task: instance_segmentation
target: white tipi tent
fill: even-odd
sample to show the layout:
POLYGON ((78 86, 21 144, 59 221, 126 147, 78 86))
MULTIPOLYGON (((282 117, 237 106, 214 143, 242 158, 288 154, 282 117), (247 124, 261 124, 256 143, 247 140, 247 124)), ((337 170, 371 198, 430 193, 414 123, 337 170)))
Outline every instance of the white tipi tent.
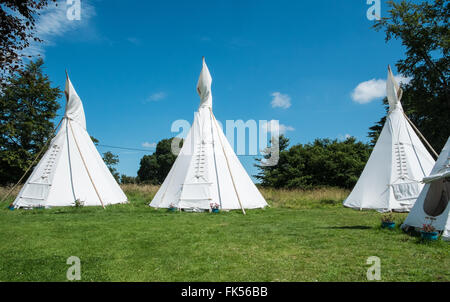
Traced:
POLYGON ((242 166, 215 118, 212 111, 212 102, 211 87, 212 79, 207 66, 203 57, 203 67, 197 85, 197 90, 201 100, 199 108, 194 117, 194 121, 177 158, 161 187, 150 204, 151 207, 162 208, 175 207, 179 209, 198 210, 206 210, 211 209, 211 204, 217 204, 222 210, 241 209, 245 213, 245 209, 262 208, 268 205, 242 166))
POLYGON ((67 101, 65 114, 60 124, 59 130, 50 143, 48 149, 26 182, 13 203, 14 208, 24 208, 62 206, 74 206, 77 201, 87 206, 104 206, 119 203, 127 203, 127 198, 106 166, 86 130, 85 114, 81 100, 77 94, 68 76, 67 77, 65 91, 67 101))
POLYGON ((387 96, 390 108, 383 128, 377 142, 367 163, 357 183, 348 197, 344 202, 344 206, 361 210, 366 209, 374 209, 381 212, 390 211, 408 212, 414 204, 423 186, 420 182, 423 177, 429 174, 435 162, 408 122, 404 113, 400 102, 402 91, 396 82, 389 66, 387 84, 387 96))
POLYGON ((450 136, 438 159, 430 175, 422 180, 424 181, 425 185, 414 206, 402 226, 405 230, 409 227, 421 228, 425 224, 432 224, 438 231, 442 231, 442 238, 445 240, 450 241, 450 136))

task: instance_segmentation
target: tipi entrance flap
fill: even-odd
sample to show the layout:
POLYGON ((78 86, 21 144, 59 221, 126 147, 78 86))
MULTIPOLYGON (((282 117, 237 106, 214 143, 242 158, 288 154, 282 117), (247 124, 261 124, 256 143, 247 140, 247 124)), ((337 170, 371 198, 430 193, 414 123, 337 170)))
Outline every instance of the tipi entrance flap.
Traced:
POLYGON ((440 215, 444 212, 447 207, 449 203, 450 193, 450 182, 443 180, 445 179, 441 179, 433 182, 429 184, 429 188, 424 201, 423 208, 424 211, 427 215, 435 217, 440 215))
POLYGON ((399 201, 403 201, 400 203, 411 204, 419 196, 421 188, 417 182, 404 182, 402 183, 393 184, 391 185, 395 198, 399 201))
POLYGON ((187 183, 183 184, 178 205, 179 208, 192 208, 205 209, 209 209, 212 201, 211 192, 212 183, 202 182, 204 183, 187 183))
POLYGON ((27 183, 27 185, 23 192, 22 191, 21 198, 24 199, 28 199, 28 201, 32 201, 34 200, 39 201, 43 201, 46 197, 48 194, 49 189, 50 185, 42 183, 43 184, 35 183, 27 183))
POLYGON ((57 163, 61 154, 61 140, 63 139, 62 135, 57 135, 51 142, 50 146, 45 153, 40 162, 31 175, 25 184, 19 196, 20 199, 24 201, 27 205, 32 206, 30 205, 42 206, 50 193, 51 187, 55 173, 57 163))
POLYGON ((186 183, 182 185, 181 193, 180 196, 180 200, 211 200, 211 189, 212 183, 202 182, 200 183, 186 183))

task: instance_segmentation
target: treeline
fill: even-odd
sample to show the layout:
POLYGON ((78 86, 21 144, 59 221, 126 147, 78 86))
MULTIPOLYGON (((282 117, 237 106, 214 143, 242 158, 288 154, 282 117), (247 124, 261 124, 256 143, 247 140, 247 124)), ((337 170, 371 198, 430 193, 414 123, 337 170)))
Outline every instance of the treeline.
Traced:
POLYGON ((286 188, 290 189, 297 188, 306 189, 318 186, 332 186, 346 188, 352 188, 356 183, 370 155, 372 149, 370 145, 365 143, 359 142, 353 137, 348 138, 343 141, 327 139, 316 139, 314 142, 306 144, 298 144, 288 148, 289 141, 285 136, 280 136, 279 141, 279 156, 277 165, 264 165, 264 160, 268 161, 272 155, 269 154, 265 155, 263 160, 257 158, 257 166, 260 172, 255 177, 260 180, 262 186, 278 188, 286 188))
MULTIPOLYGON (((137 172, 137 177, 132 177, 124 175, 121 176, 121 183, 126 184, 130 183, 159 185, 163 182, 170 170, 172 166, 175 161, 177 156, 173 154, 172 149, 172 143, 175 138, 174 138, 160 140, 156 147, 156 151, 150 155, 144 155, 140 161, 140 166, 137 172)), ((183 146, 182 145, 182 141, 179 141, 179 147, 183 146)))

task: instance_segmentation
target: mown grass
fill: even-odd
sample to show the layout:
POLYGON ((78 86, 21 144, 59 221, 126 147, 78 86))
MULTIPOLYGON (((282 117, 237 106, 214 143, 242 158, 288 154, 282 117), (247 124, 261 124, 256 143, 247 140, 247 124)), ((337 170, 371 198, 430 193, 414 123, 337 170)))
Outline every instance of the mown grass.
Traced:
MULTIPOLYGON (((68 257, 77 255, 81 260, 81 271, 82 281, 367 281, 366 273, 369 266, 366 262, 369 256, 378 256, 381 260, 381 276, 383 281, 450 281, 450 261, 449 244, 445 242, 422 243, 418 238, 405 234, 397 228, 391 231, 380 228, 380 214, 375 212, 361 212, 343 208, 341 203, 349 191, 331 188, 306 191, 291 191, 267 189, 261 191, 272 207, 262 210, 248 210, 246 217, 238 211, 222 212, 218 214, 202 213, 171 213, 150 208, 148 204, 158 188, 154 186, 126 185, 124 189, 129 198, 131 204, 112 206, 105 209, 88 207, 80 208, 56 208, 45 210, 7 210, 12 198, 0 204, 0 220, 2 227, 0 234, 0 281, 66 281, 66 270, 71 266, 65 263, 68 257)), ((407 214, 395 214, 398 225, 407 214)))

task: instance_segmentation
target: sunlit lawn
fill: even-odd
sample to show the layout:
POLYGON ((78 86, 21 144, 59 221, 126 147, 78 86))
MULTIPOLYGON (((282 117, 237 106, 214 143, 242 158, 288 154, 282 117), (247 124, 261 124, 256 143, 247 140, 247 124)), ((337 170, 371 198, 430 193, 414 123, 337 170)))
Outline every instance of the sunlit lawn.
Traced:
MULTIPOLYGON (((416 237, 410 236, 397 229, 390 231, 379 228, 381 214, 374 212, 361 212, 343 208, 341 202, 349 192, 338 189, 327 189, 307 191, 262 190, 271 207, 264 210, 248 210, 246 217, 238 211, 215 213, 172 213, 147 207, 156 190, 156 186, 124 186, 131 204, 100 208, 64 208, 44 210, 8 210, 7 206, 12 200, 0 204, 0 281, 65 281, 69 265, 65 262, 70 255, 81 258, 81 271, 82 281, 366 281, 367 261, 368 256, 378 256, 381 260, 381 276, 383 281, 450 281, 450 244, 445 242, 424 243, 416 237)), ((406 214, 396 214, 398 225, 405 218, 406 214)))

